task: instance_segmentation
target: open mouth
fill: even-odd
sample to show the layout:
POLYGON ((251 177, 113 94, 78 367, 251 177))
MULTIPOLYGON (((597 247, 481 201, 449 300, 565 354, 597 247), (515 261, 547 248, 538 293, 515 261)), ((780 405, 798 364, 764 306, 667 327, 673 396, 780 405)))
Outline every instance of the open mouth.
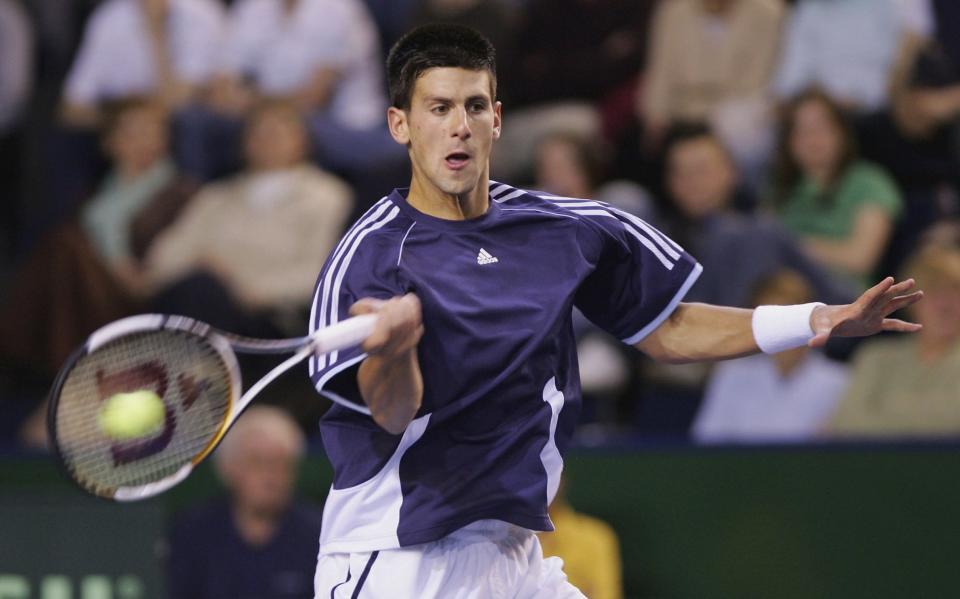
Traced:
POLYGON ((459 170, 465 167, 471 159, 470 155, 464 152, 454 152, 445 156, 445 162, 449 169, 459 170))

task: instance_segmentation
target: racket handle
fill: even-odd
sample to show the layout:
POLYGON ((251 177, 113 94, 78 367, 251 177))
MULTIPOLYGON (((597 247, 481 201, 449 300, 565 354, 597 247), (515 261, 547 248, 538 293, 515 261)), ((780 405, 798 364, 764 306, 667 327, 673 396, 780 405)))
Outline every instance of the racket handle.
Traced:
POLYGON ((315 353, 325 353, 344 349, 359 345, 372 333, 376 322, 377 316, 373 314, 367 314, 353 317, 338 323, 323 328, 313 333, 313 344, 315 353))

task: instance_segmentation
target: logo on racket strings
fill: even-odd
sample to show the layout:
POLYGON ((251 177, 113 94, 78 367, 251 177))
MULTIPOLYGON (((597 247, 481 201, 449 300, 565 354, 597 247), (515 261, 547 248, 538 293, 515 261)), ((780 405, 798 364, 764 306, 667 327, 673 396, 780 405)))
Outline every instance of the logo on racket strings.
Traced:
MULTIPOLYGON (((150 438, 116 442, 109 446, 115 467, 147 458, 157 454, 164 450, 170 443, 176 430, 177 420, 176 412, 167 400, 166 395, 169 385, 168 371, 164 366, 152 360, 123 370, 108 374, 98 369, 96 373, 98 396, 101 402, 118 393, 131 392, 151 388, 163 401, 165 410, 163 430, 150 438)), ((192 375, 180 374, 177 378, 177 385, 181 398, 181 405, 184 411, 189 410, 210 384, 207 380, 197 381, 192 375)))

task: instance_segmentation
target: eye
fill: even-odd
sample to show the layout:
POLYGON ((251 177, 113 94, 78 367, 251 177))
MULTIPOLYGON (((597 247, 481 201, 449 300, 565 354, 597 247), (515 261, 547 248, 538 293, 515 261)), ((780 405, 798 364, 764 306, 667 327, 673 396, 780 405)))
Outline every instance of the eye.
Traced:
POLYGON ((431 112, 435 114, 440 115, 446 114, 449 110, 448 106, 444 105, 439 105, 432 107, 431 112))
POLYGON ((470 105, 470 110, 475 113, 483 112, 486 108, 486 103, 481 101, 477 101, 470 105))

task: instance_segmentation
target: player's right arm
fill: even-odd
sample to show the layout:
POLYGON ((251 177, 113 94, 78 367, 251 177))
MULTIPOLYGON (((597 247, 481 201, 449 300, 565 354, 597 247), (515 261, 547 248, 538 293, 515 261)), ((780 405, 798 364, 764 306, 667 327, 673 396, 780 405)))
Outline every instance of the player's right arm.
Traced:
POLYGON ((417 355, 417 345, 423 333, 423 328, 420 303, 415 294, 408 294, 386 300, 367 298, 358 300, 349 310, 352 315, 375 313, 378 318, 373 332, 361 347, 368 355, 361 364, 357 376, 358 386, 362 397, 377 424, 392 434, 401 434, 413 419, 421 405, 423 394, 423 383, 417 355))

